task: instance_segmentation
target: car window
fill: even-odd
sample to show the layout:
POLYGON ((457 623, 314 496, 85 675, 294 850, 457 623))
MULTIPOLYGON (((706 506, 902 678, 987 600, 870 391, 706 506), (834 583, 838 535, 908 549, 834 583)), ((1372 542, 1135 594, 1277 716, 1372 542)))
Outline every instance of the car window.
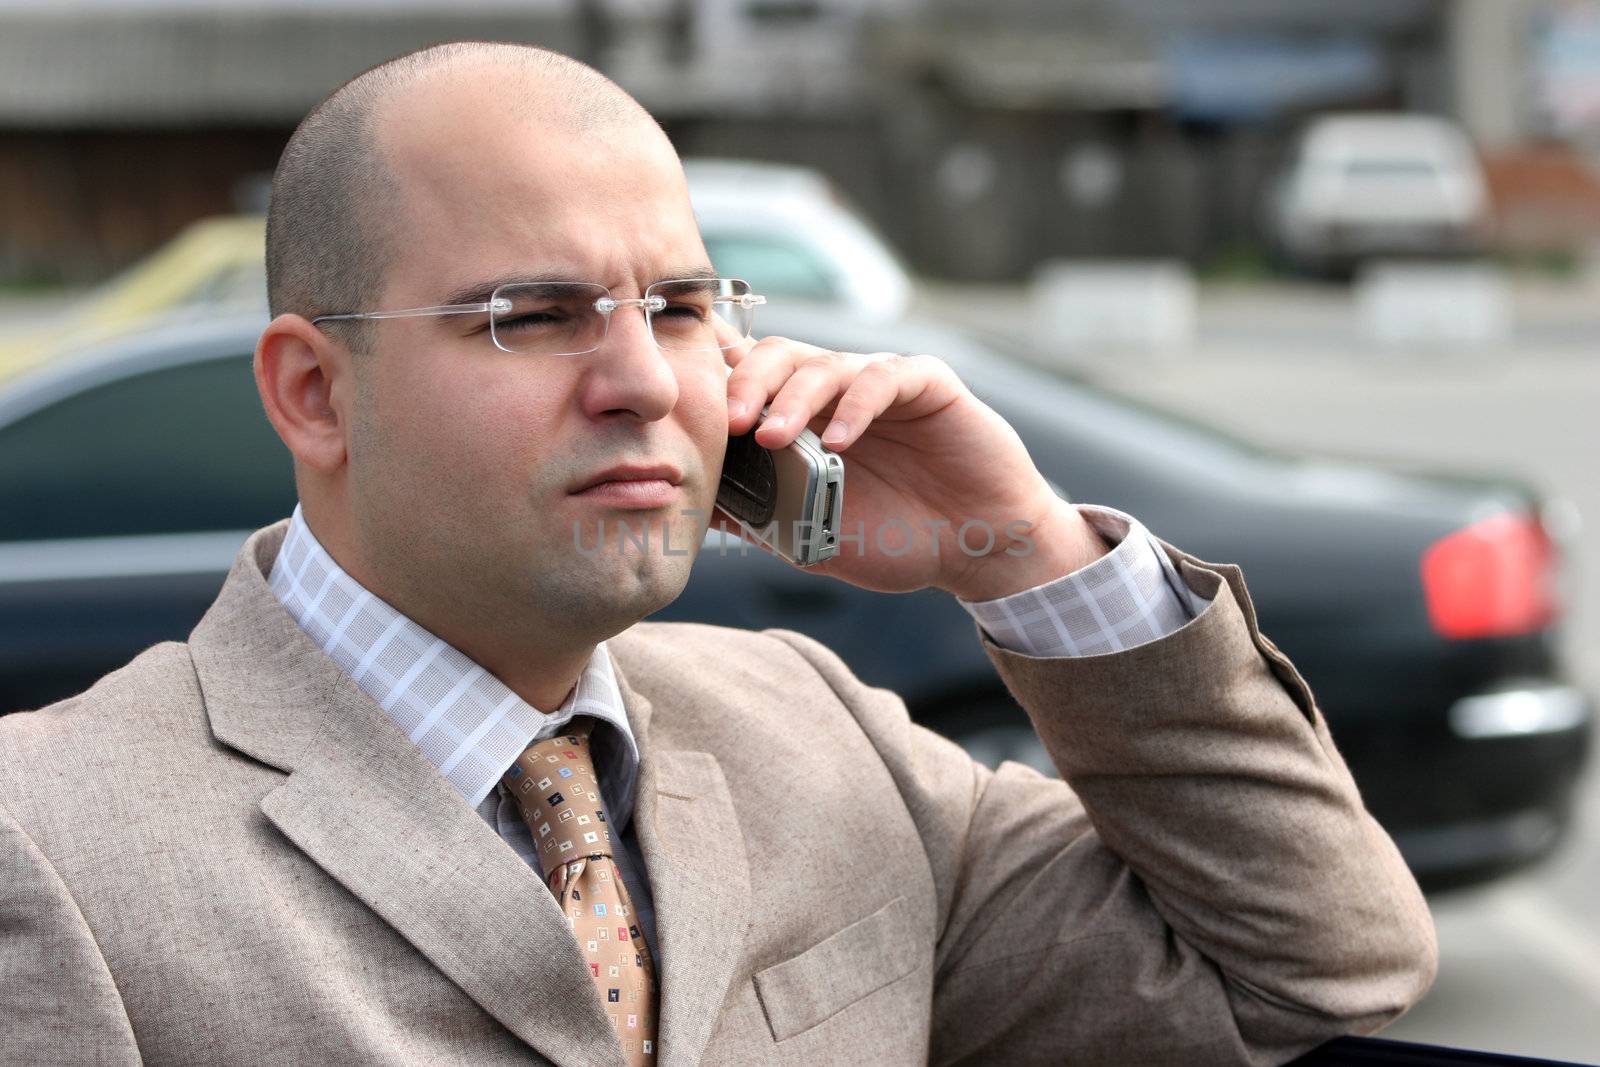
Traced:
POLYGON ((797 244, 764 237, 708 236, 704 240, 712 263, 720 275, 747 280, 756 291, 766 295, 812 301, 831 301, 839 298, 838 286, 830 270, 815 254, 797 244))
POLYGON ((0 428, 0 542, 7 541, 259 528, 292 512, 296 500, 290 458, 262 411, 248 357, 235 356, 156 370, 88 388, 0 428))
POLYGON ((1430 178, 1436 176, 1436 167, 1431 160, 1416 158, 1382 158, 1374 157, 1352 159, 1346 162, 1346 172, 1350 177, 1365 178, 1430 178))

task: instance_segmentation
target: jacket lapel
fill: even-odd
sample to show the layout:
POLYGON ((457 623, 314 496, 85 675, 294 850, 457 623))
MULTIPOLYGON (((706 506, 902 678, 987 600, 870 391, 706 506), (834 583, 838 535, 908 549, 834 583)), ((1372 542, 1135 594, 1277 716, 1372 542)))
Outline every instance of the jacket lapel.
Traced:
MULTIPOLYGON (((213 732, 221 742, 289 774, 285 781, 261 800, 261 811, 303 852, 393 927, 476 1002, 535 1050, 561 1066, 623 1063, 579 949, 554 899, 537 877, 450 786, 403 732, 300 631, 265 583, 287 523, 255 533, 242 549, 218 599, 191 636, 190 647, 213 732)), ((682 888, 675 881, 666 897, 681 900, 682 888)))
POLYGON ((661 737, 650 738, 651 703, 630 687, 611 645, 617 680, 642 757, 634 812, 635 828, 652 887, 660 959, 658 965, 660 1067, 692 1067, 700 1062, 717 1023, 743 949, 750 895, 748 860, 738 818, 719 761, 709 752, 664 748, 661 737))

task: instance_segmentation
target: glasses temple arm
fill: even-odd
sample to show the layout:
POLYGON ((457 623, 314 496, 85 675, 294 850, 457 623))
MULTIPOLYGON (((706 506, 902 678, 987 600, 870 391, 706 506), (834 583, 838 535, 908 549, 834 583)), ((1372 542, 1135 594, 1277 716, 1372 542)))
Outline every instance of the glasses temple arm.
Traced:
POLYGON ((489 301, 484 303, 445 305, 395 310, 325 315, 318 316, 310 321, 314 324, 321 321, 359 319, 384 319, 441 315, 471 314, 488 312, 491 308, 489 301))

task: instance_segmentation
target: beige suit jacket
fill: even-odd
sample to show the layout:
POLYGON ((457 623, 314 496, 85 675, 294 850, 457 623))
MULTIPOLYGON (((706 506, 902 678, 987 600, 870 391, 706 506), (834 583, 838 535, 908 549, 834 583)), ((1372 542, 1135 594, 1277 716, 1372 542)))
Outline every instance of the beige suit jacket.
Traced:
MULTIPOLYGON (((1132 651, 1080 659, 1040 660, 987 647, 1067 780, 1048 779, 1012 763, 993 773, 910 720, 894 694, 864 686, 829 651, 796 634, 643 623, 609 643, 642 753, 636 828, 655 895, 660 948, 660 1064, 1206 1064, 1279 1062, 1335 1034, 1375 1029, 1418 998, 1432 979, 1435 950, 1429 913, 1393 845, 1367 814, 1300 677, 1258 632, 1239 571, 1171 552, 1187 582, 1215 603, 1182 631, 1132 651)), ((252 535, 190 642, 158 644, 84 694, 40 711, 0 718, 0 1062, 7 1064, 621 1064, 579 951, 550 893, 398 728, 294 624, 265 584, 285 523, 252 535)))

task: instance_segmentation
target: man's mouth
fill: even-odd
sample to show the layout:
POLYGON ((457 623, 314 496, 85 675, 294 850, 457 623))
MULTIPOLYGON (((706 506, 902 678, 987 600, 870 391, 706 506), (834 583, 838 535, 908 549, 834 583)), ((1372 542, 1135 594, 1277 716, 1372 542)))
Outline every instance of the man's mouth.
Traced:
POLYGON ((653 508, 665 506, 676 498, 683 476, 679 469, 667 464, 622 464, 585 477, 570 493, 579 498, 622 508, 653 508))

